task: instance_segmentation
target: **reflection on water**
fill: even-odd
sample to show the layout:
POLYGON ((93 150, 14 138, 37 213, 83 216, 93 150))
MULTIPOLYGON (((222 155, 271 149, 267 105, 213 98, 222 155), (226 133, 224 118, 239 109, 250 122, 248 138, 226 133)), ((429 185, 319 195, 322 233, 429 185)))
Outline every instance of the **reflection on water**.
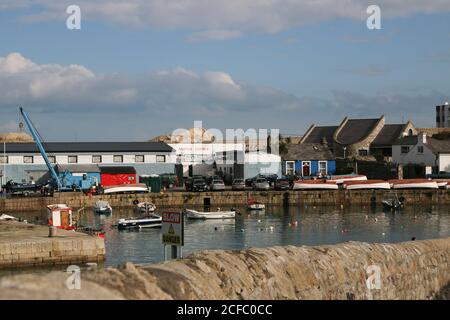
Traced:
MULTIPOLYGON (((348 208, 303 206, 305 207, 268 207, 262 212, 250 212, 240 207, 241 215, 232 220, 185 221, 185 246, 183 250, 184 255, 203 249, 241 249, 251 247, 265 247, 277 245, 313 245, 338 243, 348 241, 383 242, 393 242, 408 241, 414 236, 417 240, 450 236, 450 206, 407 207, 400 213, 383 212, 382 208, 356 207, 348 208)), ((107 232, 105 237, 107 258, 105 265, 113 266, 130 261, 136 263, 145 263, 162 261, 164 257, 160 229, 146 229, 130 231, 119 231, 113 226, 119 218, 136 216, 132 210, 116 210, 109 216, 97 215, 90 211, 86 211, 81 218, 83 224, 93 226, 103 226, 107 232)), ((32 221, 36 218, 36 213, 21 216, 32 221)))

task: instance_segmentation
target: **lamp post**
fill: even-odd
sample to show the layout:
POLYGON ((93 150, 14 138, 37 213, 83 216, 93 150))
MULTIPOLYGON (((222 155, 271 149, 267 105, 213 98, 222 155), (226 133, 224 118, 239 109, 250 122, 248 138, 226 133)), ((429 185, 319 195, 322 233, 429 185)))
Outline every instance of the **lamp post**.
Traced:
POLYGON ((345 146, 343 147, 344 155, 344 160, 346 157, 346 151, 347 147, 345 146))

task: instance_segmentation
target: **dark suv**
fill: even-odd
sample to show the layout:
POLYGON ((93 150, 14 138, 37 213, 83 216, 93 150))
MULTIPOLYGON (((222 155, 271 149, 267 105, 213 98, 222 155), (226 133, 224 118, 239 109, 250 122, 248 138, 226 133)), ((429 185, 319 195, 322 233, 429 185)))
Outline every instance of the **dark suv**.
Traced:
POLYGON ((207 183, 206 183, 205 179, 201 178, 191 178, 186 181, 185 186, 187 191, 207 191, 208 189, 207 183))
POLYGON ((274 184, 274 189, 277 190, 283 191, 285 190, 289 190, 290 188, 290 181, 287 179, 277 179, 274 184))

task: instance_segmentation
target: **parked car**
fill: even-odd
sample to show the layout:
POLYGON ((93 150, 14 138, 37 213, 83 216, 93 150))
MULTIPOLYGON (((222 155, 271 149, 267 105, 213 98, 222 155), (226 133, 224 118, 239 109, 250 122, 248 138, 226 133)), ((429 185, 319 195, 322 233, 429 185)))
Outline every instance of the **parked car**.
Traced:
POLYGON ((270 184, 268 185, 273 185, 278 178, 278 175, 276 174, 259 174, 255 176, 256 177, 246 179, 245 182, 246 186, 253 186, 254 183, 257 179, 262 178, 266 179, 266 181, 270 184))
POLYGON ((224 191, 225 189, 225 185, 223 180, 219 179, 214 179, 216 180, 213 180, 210 186, 210 190, 215 191, 224 191))
POLYGON ((277 190, 283 191, 284 190, 289 190, 290 188, 290 181, 287 179, 277 179, 274 184, 274 189, 277 190))
POLYGON ((264 178, 258 178, 254 181, 253 185, 253 189, 258 190, 270 190, 270 185, 268 181, 264 178))
POLYGON ((200 179, 196 178, 197 179, 193 179, 192 187, 191 191, 207 191, 208 189, 208 187, 205 180, 204 179, 200 179))
MULTIPOLYGON (((197 175, 195 175, 191 177, 184 178, 184 184, 187 191, 191 191, 193 187, 194 180, 198 179, 202 179, 204 180, 203 176, 197 175)), ((206 184, 206 181, 205 182, 206 184)))
POLYGON ((232 183, 232 190, 244 190, 246 189, 246 185, 244 179, 234 179, 232 183))
POLYGON ((163 173, 165 174, 160 174, 161 180, 161 187, 166 188, 172 188, 178 185, 178 178, 176 174, 172 173, 163 173))

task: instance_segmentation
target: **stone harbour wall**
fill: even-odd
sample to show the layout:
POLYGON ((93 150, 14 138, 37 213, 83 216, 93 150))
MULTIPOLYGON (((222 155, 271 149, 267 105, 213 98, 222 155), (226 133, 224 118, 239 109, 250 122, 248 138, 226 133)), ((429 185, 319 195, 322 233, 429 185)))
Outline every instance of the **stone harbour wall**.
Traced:
POLYGON ((105 258, 105 246, 104 239, 77 232, 58 229, 54 237, 48 237, 49 230, 48 227, 34 225, 16 222, 0 222, 0 269, 9 269, 21 267, 54 266, 52 265, 68 265, 73 263, 102 262, 105 258))
MULTIPOLYGON (((100 199, 108 201, 113 208, 120 208, 133 207, 133 201, 150 201, 160 208, 195 206, 201 206, 208 202, 213 206, 232 206, 245 205, 250 198, 271 205, 369 205, 373 203, 380 205, 383 198, 390 194, 391 190, 333 190, 311 191, 290 191, 244 191, 204 192, 200 193, 186 192, 173 192, 138 194, 124 194, 89 196, 78 193, 63 193, 57 194, 53 197, 40 197, 0 199, 0 213, 22 212, 28 210, 43 210, 47 204, 65 203, 75 208, 88 208, 93 207, 96 201, 100 199)), ((398 197, 404 197, 407 205, 422 204, 450 204, 450 190, 397 190, 398 197)))
POLYGON ((81 274, 81 290, 68 290, 65 285, 68 275, 61 272, 53 272, 43 275, 28 275, 8 276, 0 278, 0 299, 203 299, 343 299, 435 299, 450 298, 448 291, 450 280, 450 238, 391 244, 373 244, 354 242, 319 246, 256 248, 237 251, 221 250, 205 251, 192 254, 185 258, 152 265, 134 265, 129 263, 122 267, 102 269, 81 274), (371 290, 367 288, 368 267, 379 270, 380 287, 371 290))

